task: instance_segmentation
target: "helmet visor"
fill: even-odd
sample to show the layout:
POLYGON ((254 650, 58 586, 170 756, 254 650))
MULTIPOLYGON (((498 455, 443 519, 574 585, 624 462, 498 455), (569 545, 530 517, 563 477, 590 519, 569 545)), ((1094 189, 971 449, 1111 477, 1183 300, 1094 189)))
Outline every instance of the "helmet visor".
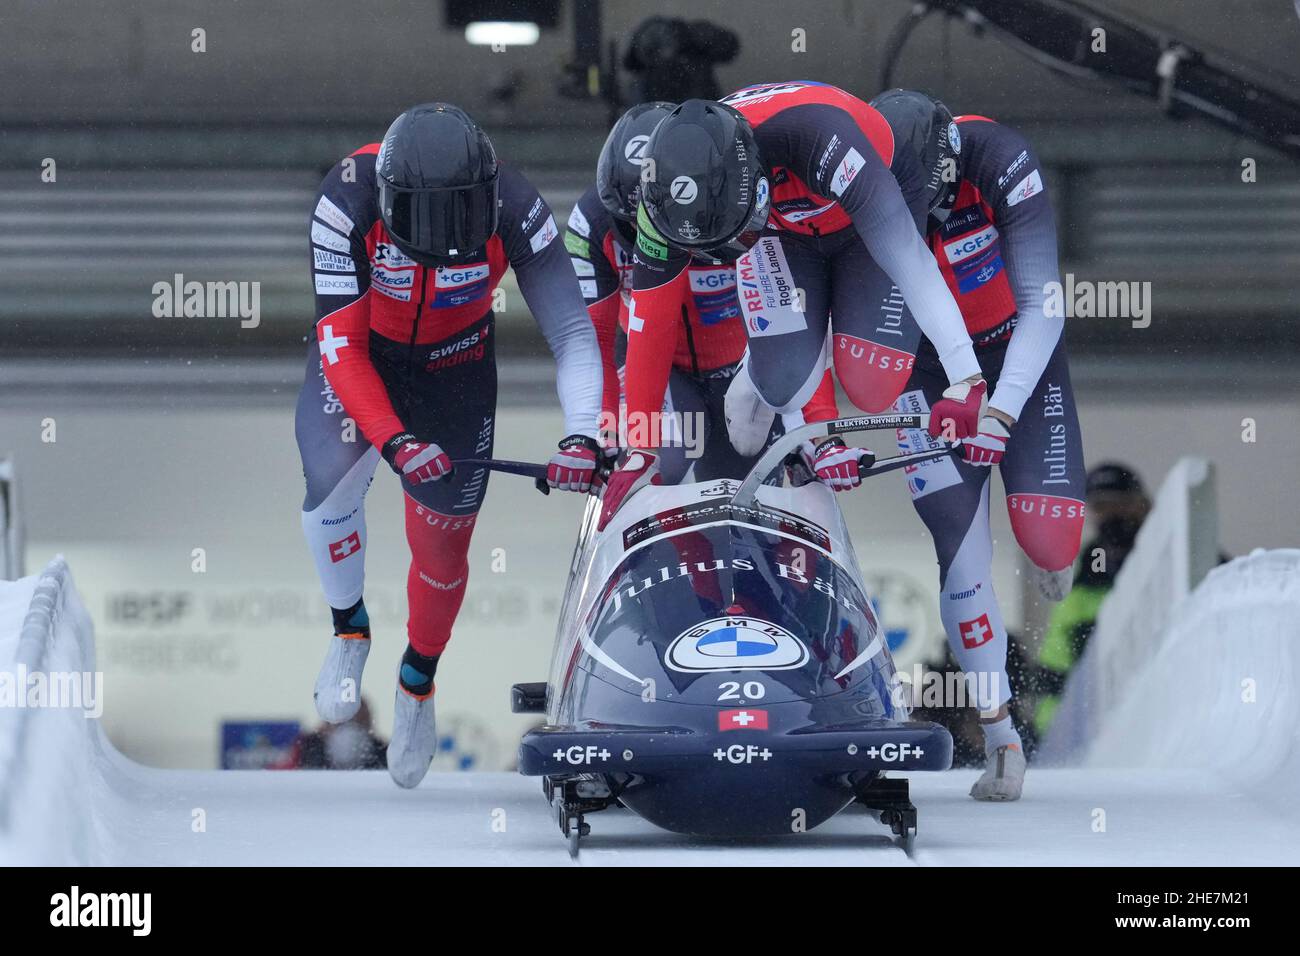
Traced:
POLYGON ((756 245, 762 233, 761 228, 744 230, 736 236, 724 243, 701 250, 700 255, 723 262, 735 262, 756 245))
POLYGON ((410 188, 397 186, 381 178, 379 199, 385 226, 394 238, 417 252, 440 258, 456 258, 480 249, 495 232, 498 224, 498 179, 494 177, 486 182, 466 186, 437 188, 410 188))
POLYGON ((957 183, 940 183, 940 188, 930 205, 929 214, 936 223, 941 225, 946 221, 954 208, 958 192, 957 183))

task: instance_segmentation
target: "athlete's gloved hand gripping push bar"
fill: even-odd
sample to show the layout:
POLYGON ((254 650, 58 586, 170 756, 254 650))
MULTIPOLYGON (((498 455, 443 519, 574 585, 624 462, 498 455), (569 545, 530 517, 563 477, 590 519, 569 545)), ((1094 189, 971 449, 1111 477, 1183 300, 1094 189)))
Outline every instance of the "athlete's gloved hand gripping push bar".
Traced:
MULTIPOLYGON (((913 414, 893 414, 839 419, 809 424, 793 430, 775 441, 754 466, 733 498, 736 503, 754 505, 757 489, 774 470, 784 464, 790 467, 793 481, 802 484, 816 479, 798 450, 802 443, 824 444, 823 439, 861 431, 928 428, 930 416, 913 414)), ((878 459, 870 451, 863 454, 856 462, 859 478, 865 478, 958 453, 963 441, 958 439, 937 448, 878 459)), ((548 472, 554 465, 499 459, 459 459, 452 462, 456 467, 484 468, 503 473, 531 477, 540 491, 549 494, 548 472)), ((604 484, 612 470, 610 459, 598 454, 599 464, 589 490, 594 493, 604 484)))
POLYGON ((456 459, 451 462, 453 467, 484 468, 502 473, 533 477, 536 489, 548 495, 552 487, 570 491, 589 492, 599 487, 612 469, 612 464, 594 439, 581 435, 571 435, 560 441, 556 455, 546 464, 497 459, 456 459))
MULTIPOLYGON (((849 449, 839 435, 860 431, 926 428, 927 418, 921 415, 890 414, 839 419, 813 423, 791 430, 776 440, 753 466, 733 498, 733 504, 743 507, 757 507, 757 489, 779 468, 787 466, 795 486, 818 480, 837 491, 856 486, 864 477, 951 455, 958 442, 923 451, 877 460, 874 454, 864 449, 849 449)), ((622 466, 608 481, 597 530, 605 528, 625 502, 645 485, 656 483, 658 478, 657 457, 654 453, 632 449, 622 466)))
MULTIPOLYGON (((965 440, 955 439, 940 447, 923 451, 878 458, 870 450, 849 448, 840 435, 861 431, 927 428, 927 416, 907 414, 857 417, 810 424, 795 430, 774 444, 773 448, 781 447, 787 439, 797 436, 803 437, 798 446, 784 455, 780 462, 790 469, 792 483, 800 485, 819 479, 836 491, 854 487, 866 478, 959 453, 965 440), (862 452, 855 458, 844 459, 845 453, 862 452), (857 475, 850 477, 845 469, 855 467, 857 475)), ((771 450, 755 465, 750 477, 760 473, 759 469, 771 454, 771 450)), ((945 436, 941 431, 935 438, 945 442, 945 436)), ((743 496, 738 491, 737 501, 743 496)))

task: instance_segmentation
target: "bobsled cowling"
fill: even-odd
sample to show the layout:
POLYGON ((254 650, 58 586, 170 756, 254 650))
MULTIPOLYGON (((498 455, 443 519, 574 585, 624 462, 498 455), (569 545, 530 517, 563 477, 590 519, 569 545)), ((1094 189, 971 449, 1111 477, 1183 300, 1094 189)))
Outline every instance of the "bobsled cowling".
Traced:
POLYGON ((571 570, 546 697, 547 724, 525 735, 519 753, 520 772, 554 780, 595 775, 626 806, 665 829, 710 836, 790 832, 793 824, 813 827, 849 804, 864 785, 888 770, 943 770, 951 764, 952 738, 938 725, 910 722, 888 650, 832 492, 819 483, 790 487, 724 480, 642 490, 632 497, 603 532, 594 532, 596 501, 591 501, 571 570))

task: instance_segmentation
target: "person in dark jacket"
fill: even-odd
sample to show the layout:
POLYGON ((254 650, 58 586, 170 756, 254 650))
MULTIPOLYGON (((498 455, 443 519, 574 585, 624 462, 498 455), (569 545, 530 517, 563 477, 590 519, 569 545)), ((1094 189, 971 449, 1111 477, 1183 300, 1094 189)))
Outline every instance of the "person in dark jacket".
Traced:
POLYGON ((671 101, 676 102, 690 98, 717 99, 723 94, 714 72, 715 65, 732 61, 739 52, 739 38, 734 32, 707 21, 688 21, 678 18, 654 16, 642 22, 633 32, 622 66, 634 75, 634 94, 630 102, 671 101))

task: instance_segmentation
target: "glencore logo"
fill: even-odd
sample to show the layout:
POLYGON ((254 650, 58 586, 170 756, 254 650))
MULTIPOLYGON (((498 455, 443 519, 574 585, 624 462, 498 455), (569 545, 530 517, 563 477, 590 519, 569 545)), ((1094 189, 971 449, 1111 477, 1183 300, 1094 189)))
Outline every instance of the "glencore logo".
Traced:
POLYGON ((68 893, 56 893, 51 898, 50 925, 56 927, 130 927, 134 936, 148 936, 151 930, 151 893, 82 893, 77 885, 73 885, 68 893))

